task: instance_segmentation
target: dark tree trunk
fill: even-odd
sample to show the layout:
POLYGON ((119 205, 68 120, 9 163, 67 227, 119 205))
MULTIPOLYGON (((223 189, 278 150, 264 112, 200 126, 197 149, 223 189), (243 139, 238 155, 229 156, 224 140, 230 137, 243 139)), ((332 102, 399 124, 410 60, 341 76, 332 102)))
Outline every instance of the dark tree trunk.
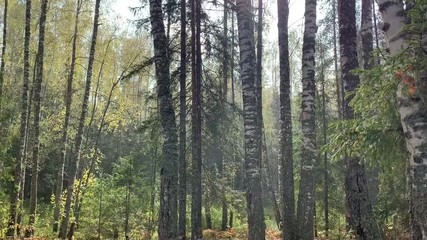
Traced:
POLYGON ((62 147, 60 163, 58 170, 56 183, 55 196, 54 220, 53 227, 53 231, 55 234, 58 230, 60 213, 62 196, 64 173, 64 168, 66 160, 67 155, 66 155, 68 139, 68 129, 71 112, 71 108, 73 87, 73 81, 76 62, 77 41, 78 29, 78 24, 81 5, 81 0, 77 0, 77 5, 74 30, 72 45, 72 52, 70 68, 69 73, 67 80, 67 90, 65 96, 65 114, 64 123, 62 131, 61 143, 62 147))
POLYGON ((5 0, 4 2, 4 6, 3 25, 3 33, 2 40, 3 38, 2 49, 1 57, 0 62, 1 60, 0 67, 0 113, 2 108, 3 92, 4 76, 5 62, 5 58, 7 39, 7 18, 8 12, 7 14, 8 8, 8 0, 5 0))
POLYGON ((191 240, 197 240, 202 238, 202 224, 201 226, 202 218, 202 188, 201 184, 202 180, 202 150, 201 127, 201 84, 202 66, 200 34, 201 28, 200 22, 201 20, 201 0, 191 0, 192 12, 192 19, 191 23, 192 35, 191 41, 192 49, 192 122, 192 186, 191 222, 192 227, 191 236, 191 240))
POLYGON ((268 156, 266 141, 265 132, 263 131, 262 153, 263 155, 262 159, 264 159, 263 163, 265 175, 264 173, 265 185, 265 186, 269 195, 271 202, 273 205, 274 216, 278 229, 281 230, 282 220, 281 212, 280 209, 279 204, 277 200, 276 194, 273 188, 270 174, 267 174, 269 169, 270 164, 269 161, 269 154, 268 156))
POLYGON ((212 226, 212 218, 210 209, 211 209, 210 201, 210 197, 209 194, 211 193, 206 193, 205 202, 205 215, 206 225, 206 229, 213 229, 212 226))
MULTIPOLYGON (((229 57, 228 22, 228 4, 227 0, 224 0, 223 27, 223 60, 222 64, 223 84, 223 91, 222 102, 223 106, 222 109, 225 110, 226 108, 225 104, 228 100, 228 75, 230 62, 229 57)), ((223 187, 222 190, 221 197, 222 207, 221 230, 224 231, 227 229, 228 213, 228 207, 227 205, 225 189, 223 187)), ((221 178, 223 177, 224 165, 224 154, 221 152, 219 160, 219 173, 221 178)), ((222 152, 222 150, 218 145, 218 150, 222 152)), ((217 138, 219 136, 214 136, 217 138)), ((233 69, 230 70, 233 71, 233 69)))
POLYGON ((248 240, 261 240, 265 239, 265 232, 264 213, 262 199, 261 178, 262 180, 261 163, 261 133, 262 133, 257 114, 257 88, 254 35, 254 23, 252 19, 252 8, 251 1, 247 0, 237 0, 237 14, 240 52, 240 61, 242 88, 244 129, 245 169, 246 175, 245 180, 248 220, 248 240))
POLYGON ((64 216, 61 222, 59 234, 59 239, 65 239, 67 234, 67 230, 70 218, 71 206, 73 199, 74 184, 81 157, 81 152, 83 135, 85 122, 88 110, 88 102, 91 88, 92 72, 95 55, 96 45, 98 30, 99 22, 100 0, 96 0, 93 26, 93 30, 89 55, 87 71, 85 89, 84 95, 82 103, 82 109, 80 117, 77 131, 75 139, 75 146, 74 153, 70 165, 69 179, 68 184, 67 196, 64 209, 64 216))
MULTIPOLYGON (((346 161, 345 188, 346 194, 346 204, 348 212, 347 219, 356 236, 357 239, 381 239, 379 229, 374 216, 372 207, 369 196, 366 180, 365 168, 360 162, 359 156, 347 156, 346 161)), ((356 40, 355 0, 340 0, 338 6, 339 12, 341 65, 342 73, 342 77, 344 85, 344 93, 348 95, 343 102, 343 119, 350 120, 355 118, 353 110, 349 104, 353 95, 347 94, 353 94, 359 83, 359 79, 357 75, 350 73, 350 71, 358 67, 356 40)))
POLYGON ((187 75, 186 73, 187 69, 186 65, 187 59, 187 45, 186 22, 186 0, 181 0, 181 43, 180 76, 180 116, 179 131, 180 129, 179 138, 179 191, 178 195, 179 209, 178 234, 178 240, 186 240, 186 215, 187 207, 186 209, 187 197, 187 171, 186 148, 186 119, 187 107, 186 102, 187 98, 186 79, 187 75))
POLYGON ((298 239, 314 239, 314 230, 315 180, 315 165, 317 161, 316 127, 315 122, 315 95, 316 91, 315 76, 315 36, 317 31, 316 20, 316 0, 305 0, 305 27, 303 40, 302 65, 302 110, 300 119, 302 128, 303 142, 301 157, 301 165, 300 182, 297 211, 298 239))
MULTIPOLYGON (((30 46, 31 24, 31 0, 27 0, 26 5, 25 37, 24 38, 24 74, 22 92, 21 115, 20 124, 19 147, 17 160, 15 168, 14 186, 13 190, 11 194, 10 211, 10 216, 8 224, 8 228, 6 236, 13 238, 15 233, 15 228, 17 220, 17 211, 20 207, 20 200, 22 200, 22 195, 20 199, 20 194, 24 188, 23 184, 23 180, 25 177, 23 173, 26 152, 28 127, 29 103, 29 89, 30 67, 30 52, 29 50, 30 46)), ((7 8, 6 4, 4 8, 7 8)), ((5 26, 6 29, 6 23, 5 26)))
POLYGON ((34 235, 35 227, 35 218, 37 202, 38 171, 39 156, 40 138, 40 129, 41 107, 41 94, 43 78, 44 62, 44 46, 45 32, 47 9, 48 0, 41 0, 41 12, 40 19, 39 36, 39 40, 36 61, 36 73, 34 89, 34 108, 33 141, 34 139, 33 147, 32 166, 31 189, 30 203, 29 214, 29 228, 25 235, 28 237, 32 237, 34 235))
POLYGON ((177 219, 177 210, 172 208, 177 206, 176 202, 177 198, 177 180, 178 174, 177 167, 179 155, 178 150, 178 141, 177 130, 170 86, 171 82, 169 72, 170 60, 166 35, 163 21, 162 0, 150 0, 150 13, 151 29, 154 47, 155 59, 155 70, 157 81, 157 94, 159 105, 162 130, 164 142, 163 145, 163 163, 161 169, 160 204, 158 226, 159 240, 175 239, 177 235, 176 229, 177 219))
POLYGON ((283 212, 283 228, 282 230, 284 239, 291 240, 295 240, 296 235, 295 212, 294 187, 293 164, 292 116, 291 115, 291 89, 290 80, 289 57, 289 39, 288 30, 289 4, 287 0, 278 0, 278 15, 279 49, 280 71, 280 159, 282 174, 281 184, 282 190, 283 212))
MULTIPOLYGON (((325 236, 328 237, 329 235, 329 180, 328 182, 329 177, 329 173, 328 154, 326 151, 323 155, 324 171, 324 194, 323 198, 324 204, 324 224, 325 236)), ((322 138, 324 147, 327 143, 327 131, 326 108, 326 103, 325 80, 325 67, 324 48, 320 49, 320 54, 322 63, 321 73, 320 77, 322 86, 322 138)))
POLYGON ((223 26, 223 61, 222 65, 223 83, 223 97, 224 101, 227 101, 228 89, 228 79, 229 61, 229 57, 228 50, 229 52, 228 45, 228 5, 227 0, 224 0, 224 5, 223 26))

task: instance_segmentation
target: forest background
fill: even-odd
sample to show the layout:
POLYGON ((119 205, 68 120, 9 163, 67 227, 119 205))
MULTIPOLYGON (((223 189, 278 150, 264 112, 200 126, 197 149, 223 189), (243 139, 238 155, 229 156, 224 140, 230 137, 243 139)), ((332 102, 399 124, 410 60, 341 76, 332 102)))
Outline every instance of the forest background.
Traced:
POLYGON ((54 0, 5 1, 0 3, 3 14, 0 85, 0 238, 21 236, 46 238, 107 239, 198 239, 203 236, 207 239, 323 239, 424 239, 427 233, 426 134, 425 38, 426 1, 344 1, 326 0, 286 1, 212 0, 198 1, 152 0, 148 1, 54 0))

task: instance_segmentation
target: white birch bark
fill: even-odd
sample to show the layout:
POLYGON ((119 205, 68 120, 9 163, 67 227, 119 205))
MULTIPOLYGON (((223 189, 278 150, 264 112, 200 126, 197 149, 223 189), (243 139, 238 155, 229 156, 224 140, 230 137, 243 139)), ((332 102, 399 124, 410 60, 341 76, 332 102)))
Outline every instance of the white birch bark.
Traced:
MULTIPOLYGON (((415 86, 416 90, 414 94, 408 94, 403 82, 398 85, 397 94, 398 109, 400 114, 401 123, 404 133, 407 150, 409 154, 410 174, 412 179, 411 186, 414 222, 419 225, 422 233, 422 240, 427 239, 427 125, 426 96, 427 84, 426 86, 427 71, 424 69, 416 71, 415 86)), ((378 0, 379 8, 384 22, 383 27, 389 42, 390 55, 394 56, 399 54, 403 51, 408 51, 409 44, 405 41, 411 36, 403 30, 407 24, 407 20, 404 13, 403 3, 398 0, 378 0)), ((425 53, 416 52, 423 55, 421 57, 425 58, 425 53)))

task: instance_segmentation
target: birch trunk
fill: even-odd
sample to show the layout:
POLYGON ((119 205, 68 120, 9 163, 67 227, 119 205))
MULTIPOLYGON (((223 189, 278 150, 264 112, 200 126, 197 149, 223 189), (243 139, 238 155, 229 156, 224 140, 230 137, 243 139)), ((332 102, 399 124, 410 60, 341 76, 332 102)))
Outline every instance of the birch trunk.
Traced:
POLYGON ((3 25, 3 33, 2 40, 3 38, 2 49, 1 57, 0 62, 1 60, 0 69, 0 112, 2 108, 3 92, 4 76, 5 62, 5 57, 7 41, 7 18, 8 12, 7 14, 8 8, 8 0, 5 0, 4 2, 4 6, 3 25))
POLYGON ((67 196, 64 209, 64 216, 61 222, 59 234, 59 239, 65 239, 67 235, 68 224, 70 220, 71 204, 73 200, 74 183, 75 181, 77 171, 79 168, 79 164, 81 156, 81 152, 83 136, 85 122, 88 110, 88 102, 91 88, 92 72, 95 55, 96 43, 98 31, 98 26, 100 6, 100 0, 96 0, 95 5, 95 9, 93 26, 93 30, 90 49, 86 78, 85 90, 82 104, 82 108, 75 140, 75 148, 70 165, 69 185, 67 191, 67 196))
POLYGON ((41 107, 41 94, 43 78, 44 62, 44 46, 45 32, 47 9, 48 0, 41 0, 41 12, 40 19, 39 36, 39 40, 36 61, 36 72, 34 90, 34 118, 33 129, 34 133, 33 138, 34 141, 33 146, 32 167, 31 184, 31 189, 29 215, 29 228, 25 234, 27 237, 31 237, 34 235, 35 227, 34 228, 36 209, 37 205, 38 175, 39 152, 40 142, 40 129, 41 107))
POLYGON ((295 240, 296 235, 295 212, 294 187, 293 160, 292 120, 291 111, 291 91, 290 78, 289 55, 289 39, 288 30, 289 4, 288 0, 278 0, 278 31, 280 70, 280 122, 280 160, 282 173, 281 177, 281 181, 283 208, 283 228, 282 230, 284 239, 295 240))
POLYGON ((300 182, 297 211, 298 239, 314 239, 314 215, 315 193, 315 165, 317 161, 316 127, 315 124, 315 94, 316 90, 315 77, 315 36, 317 31, 316 20, 316 0, 305 0, 305 27, 303 40, 302 65, 302 85, 303 89, 302 96, 302 104, 301 121, 303 137, 303 147, 301 155, 301 165, 300 182))
POLYGON ((72 52, 70 68, 69 73, 67 80, 67 89, 65 95, 65 116, 61 140, 62 147, 60 163, 58 170, 56 183, 55 196, 54 220, 53 225, 53 231, 55 234, 58 230, 60 212, 61 206, 62 192, 63 188, 64 168, 66 160, 66 155, 68 139, 68 129, 70 117, 71 109, 72 98, 73 84, 74 73, 76 62, 77 37, 78 33, 78 24, 81 4, 81 0, 77 0, 77 5, 74 30, 72 45, 72 52))
POLYGON ((172 208, 177 206, 176 202, 177 198, 177 167, 179 154, 178 151, 178 141, 177 130, 175 120, 175 115, 170 87, 170 76, 169 72, 170 60, 168 50, 168 44, 163 21, 162 0, 150 0, 150 13, 151 29, 154 47, 155 59, 155 72, 157 80, 157 95, 159 104, 163 138, 163 161, 161 169, 160 204, 158 226, 159 240, 176 239, 177 210, 172 208))
POLYGON ((31 24, 31 0, 26 0, 26 14, 24 44, 24 74, 22 92, 21 115, 20 124, 19 147, 17 160, 15 168, 14 188, 11 194, 10 211, 10 216, 8 224, 8 229, 6 235, 8 237, 14 237, 15 231, 15 226, 17 219, 17 209, 21 207, 19 207, 21 198, 19 196, 22 191, 23 187, 21 183, 25 176, 23 176, 23 166, 25 162, 25 157, 27 140, 29 107, 29 89, 30 67, 30 52, 29 50, 30 46, 31 24))
MULTIPOLYGON (((427 76, 427 71, 424 69, 416 69, 416 74, 414 83, 416 90, 414 94, 408 94, 403 82, 399 84, 397 90, 397 97, 398 109, 400 114, 401 124, 404 132, 406 147, 409 153, 409 161, 411 184, 410 188, 411 196, 410 200, 412 204, 411 209, 414 223, 417 224, 421 231, 423 240, 427 239, 427 115, 426 111, 427 107, 427 86, 426 82, 427 76)), ((403 51, 408 51, 407 37, 413 37, 403 30, 407 21, 405 16, 402 2, 397 0, 379 0, 379 9, 384 21, 383 27, 389 42, 390 54, 394 56, 399 54, 403 51)), ((414 57, 420 57, 425 59, 425 51, 418 51, 414 57)), ((414 36, 418 39, 422 41, 422 48, 425 49, 425 37, 414 36)))
POLYGON ((261 176, 261 129, 258 123, 257 111, 256 80, 256 72, 254 34, 254 26, 252 12, 251 0, 237 0, 237 11, 238 29, 240 53, 240 62, 242 86, 243 107, 244 129, 245 166, 246 178, 245 178, 247 210, 248 216, 248 240, 261 240, 265 239, 265 232, 264 213, 262 201, 261 176))
POLYGON ((372 0, 362 0, 362 5, 361 28, 361 33, 360 33, 362 41, 362 51, 363 65, 363 69, 368 70, 372 68, 373 62, 372 60, 371 62, 371 55, 373 51, 373 30, 372 13, 373 15, 372 8, 372 3, 371 5, 372 0))

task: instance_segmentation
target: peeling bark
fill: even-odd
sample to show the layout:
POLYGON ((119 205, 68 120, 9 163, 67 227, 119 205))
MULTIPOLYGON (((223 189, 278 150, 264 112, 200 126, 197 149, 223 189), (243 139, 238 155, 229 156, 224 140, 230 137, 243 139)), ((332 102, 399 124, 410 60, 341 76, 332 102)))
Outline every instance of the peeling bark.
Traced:
MULTIPOLYGON (((427 239, 427 110, 427 82, 427 71, 424 69, 416 69, 415 86, 417 90, 414 94, 409 94, 405 88, 403 83, 399 83, 397 90, 397 100, 401 123, 404 133, 407 150, 409 154, 409 163, 411 183, 410 190, 411 188, 411 211, 412 221, 419 226, 422 234, 422 240, 427 239)), ((402 1, 397 0, 379 0, 379 9, 384 22, 383 28, 389 41, 390 54, 394 56, 399 54, 403 51, 411 52, 406 41, 413 37, 411 33, 404 31, 407 21, 402 1)), ((413 57, 418 57, 425 58, 425 51, 417 51, 413 57)), ((418 39, 422 39, 420 45, 425 46, 425 38, 414 36, 418 39)))
POLYGON ((248 217, 248 240, 261 240, 265 239, 265 232, 264 213, 262 201, 261 176, 261 129, 258 123, 257 110, 257 106, 255 70, 256 66, 255 59, 254 28, 251 11, 252 7, 250 0, 237 0, 237 11, 238 29, 240 53, 240 62, 242 86, 243 107, 244 129, 245 168, 246 176, 245 180, 247 209, 248 217))
POLYGON ((303 139, 303 147, 301 155, 301 164, 300 183, 298 199, 297 213, 298 239, 314 239, 314 224, 315 184, 315 165, 317 161, 316 127, 315 122, 315 95, 316 91, 315 76, 315 36, 317 31, 316 18, 316 0, 306 0, 305 21, 305 27, 303 40, 302 71, 302 84, 303 88, 302 97, 302 110, 300 119, 302 127, 303 139))

